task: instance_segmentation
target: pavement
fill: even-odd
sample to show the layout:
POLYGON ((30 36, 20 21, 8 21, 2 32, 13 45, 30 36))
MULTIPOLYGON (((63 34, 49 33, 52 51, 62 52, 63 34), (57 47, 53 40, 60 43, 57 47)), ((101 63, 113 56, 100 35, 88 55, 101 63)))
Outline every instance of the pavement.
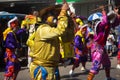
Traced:
MULTIPOLYGON (((60 70, 61 80, 86 80, 88 73, 89 72, 84 72, 80 70, 81 68, 81 66, 79 66, 79 67, 75 69, 74 74, 71 78, 71 76, 69 76, 69 72, 72 66, 73 65, 68 65, 67 67, 61 66, 59 68, 60 70)), ((116 80, 120 80, 120 69, 116 69, 117 61, 117 59, 115 55, 114 57, 110 57, 111 63, 112 63, 111 70, 111 77, 115 78, 116 80)), ((26 67, 22 67, 22 68, 18 75, 16 80, 30 80, 29 69, 26 67)), ((105 74, 104 69, 101 68, 98 74, 97 74, 93 80, 105 80, 105 74)), ((4 71, 2 68, 0 71, 0 80, 3 80, 4 75, 4 71)), ((86 67, 88 69, 90 69, 91 65, 91 62, 87 62, 86 67)))

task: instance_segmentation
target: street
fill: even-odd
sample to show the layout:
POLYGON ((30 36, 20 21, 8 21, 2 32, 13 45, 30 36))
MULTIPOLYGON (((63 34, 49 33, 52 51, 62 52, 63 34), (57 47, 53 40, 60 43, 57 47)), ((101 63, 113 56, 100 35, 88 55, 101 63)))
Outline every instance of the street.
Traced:
MULTIPOLYGON (((83 72, 79 69, 81 69, 81 66, 79 66, 79 67, 75 69, 74 74, 71 78, 71 76, 69 76, 69 70, 71 69, 72 65, 67 66, 66 68, 62 66, 59 67, 61 76, 61 80, 86 80, 87 75, 88 73, 87 72, 83 72)), ((117 61, 116 56, 114 57, 110 57, 111 63, 112 63, 111 70, 111 77, 115 78, 116 80, 120 80, 120 70, 116 69, 116 67, 117 61)), ((29 70, 25 67, 22 67, 22 68, 18 75, 17 80, 30 80, 29 70)), ((101 70, 100 70, 98 75, 95 76, 94 80, 104 80, 105 78, 105 74, 103 69, 101 67, 101 70)), ((4 72, 4 70, 1 70, 0 73, 0 80, 3 80, 4 72)), ((91 62, 87 62, 86 68, 89 69, 90 69, 91 65, 91 62)))

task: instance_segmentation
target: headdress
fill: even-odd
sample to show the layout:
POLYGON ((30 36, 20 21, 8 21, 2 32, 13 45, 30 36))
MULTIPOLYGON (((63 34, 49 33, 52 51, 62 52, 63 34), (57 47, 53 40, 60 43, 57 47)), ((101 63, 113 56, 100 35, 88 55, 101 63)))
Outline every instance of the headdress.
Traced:
POLYGON ((26 15, 25 18, 26 23, 29 24, 35 24, 36 22, 36 17, 32 15, 26 15))
POLYGON ((96 23, 94 27, 94 33, 97 34, 97 32, 98 26, 101 21, 100 21, 96 22, 96 23))

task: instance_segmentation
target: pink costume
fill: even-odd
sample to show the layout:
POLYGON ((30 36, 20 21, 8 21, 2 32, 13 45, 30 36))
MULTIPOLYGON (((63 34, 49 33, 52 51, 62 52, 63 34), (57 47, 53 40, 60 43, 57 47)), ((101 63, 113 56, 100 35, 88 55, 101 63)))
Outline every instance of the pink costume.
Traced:
POLYGON ((92 69, 91 67, 90 72, 95 73, 93 74, 97 74, 99 71, 101 64, 102 64, 104 68, 110 68, 111 67, 111 63, 107 54, 104 48, 104 47, 106 43, 107 38, 110 30, 111 25, 115 27, 116 26, 117 26, 120 20, 120 18, 119 20, 117 16, 116 19, 114 23, 112 24, 108 21, 106 13, 103 11, 102 14, 103 14, 102 21, 100 21, 96 24, 95 29, 94 41, 91 47, 92 62, 92 69))

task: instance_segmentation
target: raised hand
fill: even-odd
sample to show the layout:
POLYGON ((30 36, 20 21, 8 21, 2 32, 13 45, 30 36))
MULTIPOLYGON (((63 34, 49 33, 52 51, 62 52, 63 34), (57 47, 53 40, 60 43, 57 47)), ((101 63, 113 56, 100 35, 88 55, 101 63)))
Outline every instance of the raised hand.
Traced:
POLYGON ((69 5, 66 3, 64 3, 61 9, 63 10, 67 10, 65 11, 69 10, 69 5))

